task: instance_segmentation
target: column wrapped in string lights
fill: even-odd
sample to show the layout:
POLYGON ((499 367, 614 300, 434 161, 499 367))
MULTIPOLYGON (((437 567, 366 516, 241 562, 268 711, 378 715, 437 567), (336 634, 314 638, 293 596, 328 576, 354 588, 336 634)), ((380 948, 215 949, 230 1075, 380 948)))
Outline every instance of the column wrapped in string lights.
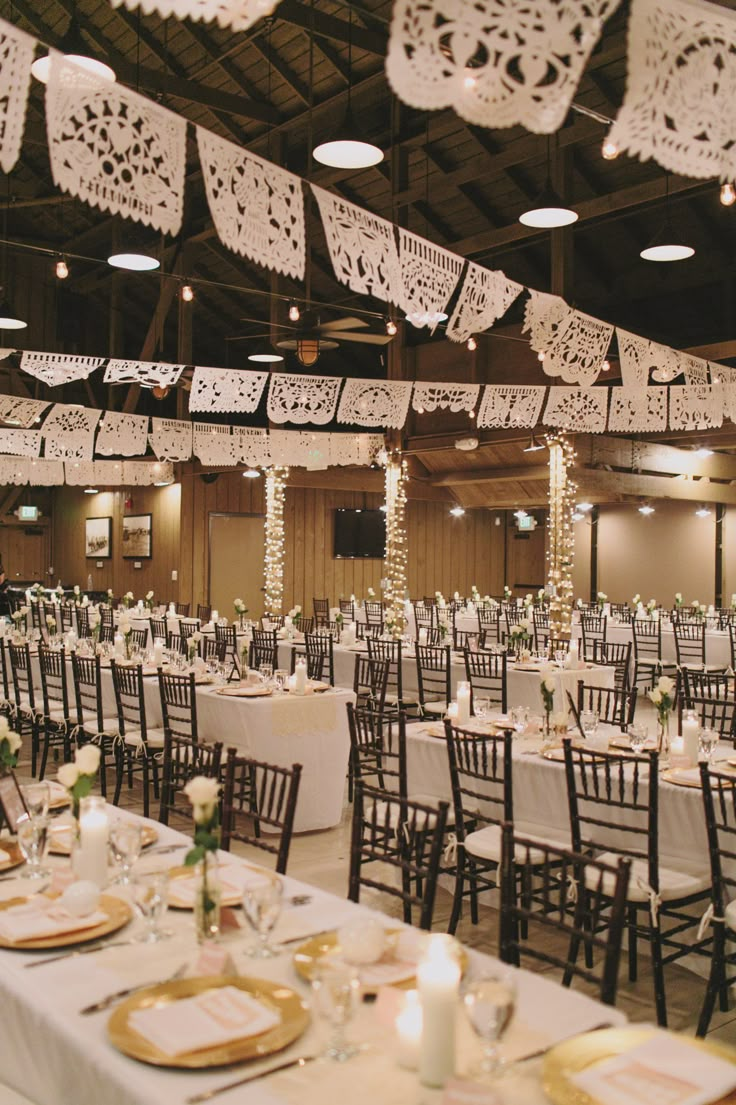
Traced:
POLYGON ((572 518, 577 487, 569 477, 569 469, 575 462, 576 454, 571 442, 563 435, 547 435, 547 443, 549 450, 549 505, 548 531, 548 581, 550 596, 549 628, 551 638, 569 639, 571 635, 573 595, 572 573, 574 550, 574 534, 572 518))
POLYGON ((272 467, 267 470, 266 477, 265 559, 265 615, 278 615, 282 613, 284 582, 284 564, 285 544, 284 515, 285 495, 289 469, 284 467, 272 467))
POLYGON ((408 478, 407 462, 397 453, 393 453, 387 458, 385 472, 386 540, 384 572, 385 576, 384 598, 386 606, 385 624, 395 637, 400 637, 406 629, 405 603, 407 592, 407 542, 406 519, 406 482, 408 478))

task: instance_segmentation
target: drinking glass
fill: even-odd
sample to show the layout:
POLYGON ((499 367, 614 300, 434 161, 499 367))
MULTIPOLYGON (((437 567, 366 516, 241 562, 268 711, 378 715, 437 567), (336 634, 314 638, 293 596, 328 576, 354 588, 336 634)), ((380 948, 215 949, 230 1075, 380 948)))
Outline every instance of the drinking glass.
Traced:
POLYGON ((699 741, 699 758, 703 758, 708 764, 712 763, 713 758, 719 739, 719 735, 718 731, 711 728, 702 728, 700 732, 699 741))
POLYGON ((485 697, 474 697, 473 702, 474 714, 479 721, 484 721, 488 716, 491 706, 489 698, 485 697))
POLYGON ((31 820, 46 819, 49 811, 50 793, 49 783, 41 781, 24 785, 21 790, 28 814, 31 820))
POLYGON ((141 943, 155 943, 168 938, 172 935, 171 931, 159 928, 167 908, 169 875, 164 871, 139 873, 131 879, 130 884, 133 903, 136 911, 144 922, 146 928, 137 941, 141 943))
POLYGON ((584 736, 588 738, 595 735, 597 731, 599 722, 599 717, 597 711, 593 710, 582 710, 580 713, 580 721, 584 736))
POLYGON ((516 985, 511 972, 502 968, 489 967, 469 978, 463 986, 462 995, 463 1005, 470 1024, 481 1041, 483 1050, 480 1071, 481 1075, 488 1077, 497 1077, 504 1064, 498 1053, 499 1043, 513 1016, 516 998, 516 985))
POLYGON ((521 733, 526 729, 528 722, 529 714, 529 710, 528 706, 518 705, 511 708, 510 713, 510 718, 515 731, 521 733))
POLYGON ((27 817, 23 818, 17 825, 17 843, 26 862, 26 866, 22 872, 22 877, 34 880, 49 877, 50 871, 42 866, 48 840, 48 819, 44 817, 27 817))
POLYGON ((330 1034, 324 1054, 325 1058, 344 1063, 360 1051, 359 1047, 348 1042, 345 1029, 359 1005, 360 987, 359 973, 357 967, 326 956, 315 968, 311 981, 314 995, 314 1008, 330 1029, 330 1034))
POLYGON ((281 949, 270 944, 269 937, 279 918, 282 906, 283 890, 282 880, 276 877, 264 877, 245 887, 243 891, 242 902, 244 914, 249 924, 259 938, 259 943, 246 954, 259 958, 268 958, 281 954, 281 949))
POLYGON ((267 685, 271 682, 273 675, 273 665, 269 663, 263 663, 259 665, 259 670, 263 683, 267 685))
POLYGON ((110 827, 110 835, 109 839, 110 849, 114 862, 121 868, 115 883, 121 885, 131 885, 131 869, 139 857, 142 849, 142 828, 138 823, 123 821, 115 821, 110 827))
POLYGON ((641 723, 631 723, 628 728, 629 739, 631 750, 637 754, 641 754, 648 739, 649 735, 648 725, 641 723))
POLYGON ((283 693, 287 683, 289 675, 288 671, 284 669, 278 669, 273 672, 273 677, 278 693, 283 693))
POLYGON ((564 664, 568 654, 566 650, 562 649, 558 649, 554 651, 554 659, 558 666, 562 667, 564 664))

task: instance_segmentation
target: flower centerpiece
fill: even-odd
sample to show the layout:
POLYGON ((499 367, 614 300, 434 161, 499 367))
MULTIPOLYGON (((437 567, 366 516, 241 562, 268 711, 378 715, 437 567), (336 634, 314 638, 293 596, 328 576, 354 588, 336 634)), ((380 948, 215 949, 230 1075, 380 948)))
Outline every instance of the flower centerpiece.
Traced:
MULTIPOLYGON (((384 619, 384 630, 391 638, 398 639, 402 636, 400 624, 397 619, 396 614, 393 608, 389 607, 386 611, 384 619)), ((336 621, 339 619, 337 615, 336 621)), ((337 624, 341 624, 341 620, 337 624)))
POLYGON ((679 610, 683 604, 683 600, 682 593, 677 592, 674 597, 675 607, 679 610))
POLYGON ((653 617, 654 612, 657 607, 657 600, 653 598, 648 601, 646 605, 646 610, 647 614, 650 618, 653 617))
POLYGON ((658 717, 658 751, 665 756, 669 753, 669 720, 674 701, 674 689, 675 685, 672 679, 666 676, 660 676, 656 686, 649 693, 648 697, 655 706, 658 717))
POLYGON ((45 621, 49 635, 54 636, 56 632, 57 624, 55 617, 51 614, 47 614, 45 617, 45 621))
POLYGON ((367 597, 368 601, 374 601, 376 593, 373 587, 367 587, 367 597))
POLYGON ((583 606, 583 602, 582 598, 578 597, 576 601, 576 605, 578 609, 578 610, 582 610, 583 606))
POLYGON ((530 632, 531 624, 528 618, 521 618, 519 622, 510 626, 509 633, 509 639, 515 652, 518 652, 525 647, 530 638, 530 632))
POLYGON ((532 593, 527 593, 524 597, 523 603, 525 612, 528 614, 534 604, 534 598, 532 593))
POLYGON ((119 618, 118 629, 123 638, 126 659, 130 661, 131 654, 132 624, 128 615, 124 614, 119 618))
POLYGON ((289 612, 289 617, 291 617, 293 625, 298 628, 299 622, 301 618, 302 614, 302 609, 301 605, 296 604, 289 612))
POLYGON ((198 942, 217 938, 220 926, 220 888, 217 873, 217 851, 220 841, 219 818, 219 784, 217 779, 197 775, 189 781, 184 789, 186 795, 192 805, 195 828, 192 847, 184 859, 185 866, 197 868, 199 883, 195 898, 194 916, 198 942))
POLYGON ((544 604, 545 598, 545 592, 544 588, 540 588, 537 592, 535 599, 535 605, 540 606, 540 607, 544 604))
POLYGON ((511 589, 509 588, 507 584, 504 584, 503 592, 503 596, 506 601, 508 601, 511 599, 512 595, 511 589))
POLYGON ((129 591, 124 594, 122 598, 122 603, 126 610, 131 606, 134 601, 134 597, 133 592, 129 591))
POLYGON ((91 637, 95 646, 97 645, 99 639, 101 623, 100 615, 97 609, 93 607, 89 610, 88 621, 91 637))
POLYGON ((187 638, 187 649, 188 659, 191 665, 197 655, 202 635, 200 631, 196 630, 187 638))
POLYGON ((79 606, 81 598, 81 590, 79 585, 74 585, 73 592, 75 605, 79 606))
POLYGON ((29 607, 24 605, 12 612, 12 619, 14 623, 14 628, 17 633, 21 635, 27 633, 27 620, 30 609, 29 607))
POLYGON ((150 611, 153 611, 154 590, 149 590, 146 594, 144 602, 145 607, 150 611))
POLYGON ((540 674, 540 689, 545 717, 544 718, 544 729, 545 735, 549 736, 551 725, 551 719, 554 708, 554 700, 556 688, 556 681, 549 671, 542 671, 540 674))
POLYGON ((242 625, 242 620, 248 610, 248 609, 241 597, 234 600, 234 609, 237 617, 242 625))
POLYGON ((11 729, 8 720, 5 716, 0 715, 0 768, 5 774, 17 766, 19 752, 21 747, 22 741, 18 732, 11 729))
POLYGON ((108 605, 112 605, 114 597, 114 593, 112 588, 107 588, 107 595, 108 605))
POLYGON ((59 582, 55 591, 58 600, 61 601, 64 595, 64 590, 60 582, 59 582))
POLYGON ((444 597, 441 591, 436 591, 435 594, 436 605, 441 609, 446 606, 446 602, 444 597))
POLYGON ((76 749, 74 761, 62 765, 59 769, 57 776, 59 783, 67 789, 71 800, 73 817, 78 821, 81 799, 87 797, 90 793, 100 765, 100 749, 96 744, 88 743, 76 749))
POLYGON ((474 583, 471 588, 471 600, 476 607, 481 601, 479 592, 476 585, 474 583))
POLYGON ((441 642, 444 644, 447 636, 449 633, 449 621, 447 613, 444 607, 438 609, 437 620, 437 626, 441 642))
POLYGON ((692 616, 696 619, 703 620, 706 615, 706 606, 697 600, 693 600, 691 604, 692 606, 692 616))
POLYGON ((608 599, 607 593, 598 590, 596 598, 598 607, 601 614, 608 599))
POLYGON ((335 615, 335 622, 339 630, 342 630, 344 619, 342 612, 339 609, 335 615))
POLYGON ((641 595, 637 592, 632 599, 632 603, 635 610, 636 610, 641 602, 641 595))

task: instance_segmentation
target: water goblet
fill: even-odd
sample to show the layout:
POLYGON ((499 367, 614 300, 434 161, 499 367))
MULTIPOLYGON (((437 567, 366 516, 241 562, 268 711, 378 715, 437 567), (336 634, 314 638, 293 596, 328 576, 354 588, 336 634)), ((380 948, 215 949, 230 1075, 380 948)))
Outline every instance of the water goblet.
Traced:
POLYGON ((277 689, 277 693, 284 693, 289 675, 287 670, 283 669, 276 669, 273 674, 273 678, 277 689))
POLYGON ((142 849, 142 829, 140 824, 121 820, 113 822, 110 828, 109 844, 113 860, 120 869, 119 874, 115 882, 120 885, 131 885, 131 869, 139 857, 142 849))
POLYGON ((471 1026, 481 1041, 483 1052, 480 1067, 481 1076, 496 1078, 502 1071, 503 1063, 498 1051, 499 1043, 513 1016, 516 999, 516 986, 511 971, 490 967, 468 978, 462 989, 463 1006, 471 1026))
POLYGON ((596 735, 599 722, 599 717, 597 711, 590 709, 580 711, 580 721, 583 732, 586 739, 596 735))
POLYGON ((629 741, 631 749, 637 755, 641 754, 645 746, 649 736, 649 730, 647 725, 643 723, 631 723, 628 728, 629 741))
POLYGON ((144 932, 138 937, 136 943, 157 943, 172 936, 172 931, 160 929, 160 923, 167 909, 169 877, 167 871, 155 871, 153 872, 139 873, 129 881, 134 908, 145 924, 144 932))
POLYGON ((567 651, 563 649, 556 649, 554 652, 554 659, 556 663, 559 667, 563 666, 567 657, 567 651))
POLYGON ((705 760, 708 764, 712 763, 713 757, 719 741, 719 735, 718 731, 711 728, 702 728, 700 732, 698 748, 699 752, 699 757, 705 760))
POLYGON ((262 681, 265 685, 270 685, 273 675, 273 665, 269 663, 263 663, 259 665, 259 670, 262 681))
POLYGON ((242 898, 243 912, 249 924, 259 938, 258 944, 246 954, 258 958, 270 958, 280 954, 282 950, 269 944, 269 937, 275 926, 281 913, 283 894, 283 881, 276 876, 267 876, 251 883, 244 888, 242 898))
POLYGON ((20 820, 17 827, 17 842, 26 864, 21 877, 35 880, 49 877, 50 871, 42 866, 48 840, 48 820, 45 816, 32 818, 28 816, 20 820))
POLYGON ((489 713, 491 705, 489 698, 485 697, 474 697, 473 704, 474 713, 478 721, 483 722, 487 717, 489 713))
POLYGON ((27 784, 22 787, 22 794, 28 814, 31 820, 46 819, 49 811, 50 789, 48 782, 41 781, 27 784))
POLYGON ((510 717, 514 730, 519 733, 523 732, 527 728, 529 713, 529 707, 521 705, 516 705, 511 708, 510 713, 510 717))
POLYGON ((359 1005, 360 981, 357 967, 327 955, 315 968, 311 981, 314 997, 314 1008, 329 1027, 330 1035, 323 1056, 337 1062, 345 1062, 358 1053, 359 1047, 348 1042, 345 1029, 359 1005))

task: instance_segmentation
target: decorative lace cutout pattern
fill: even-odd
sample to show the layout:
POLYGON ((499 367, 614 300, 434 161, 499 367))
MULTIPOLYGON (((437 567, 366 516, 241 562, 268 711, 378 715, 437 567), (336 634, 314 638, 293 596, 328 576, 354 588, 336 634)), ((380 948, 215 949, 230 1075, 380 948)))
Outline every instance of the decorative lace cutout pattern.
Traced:
POLYGON ((240 441, 232 436, 230 426, 198 423, 193 423, 193 452, 203 465, 216 465, 233 466, 238 462, 240 441))
POLYGON ((24 351, 21 355, 20 368, 53 388, 74 381, 88 378, 90 374, 104 363, 104 358, 80 357, 71 355, 51 354, 24 351))
POLYGON ((233 427, 233 433, 239 440, 239 462, 253 467, 265 467, 272 463, 270 448, 269 435, 265 429, 246 427, 233 427))
POLYGON ((10 429, 0 429, 0 453, 26 457, 39 457, 41 445, 41 431, 10 429))
POLYGON ((271 14, 278 5, 279 0, 111 0, 113 8, 123 6, 134 12, 139 6, 145 16, 157 12, 164 20, 173 15, 179 19, 188 18, 194 21, 215 22, 222 28, 230 28, 235 32, 245 31, 258 20, 271 14))
POLYGON ((313 184, 312 190, 319 207, 331 260, 336 278, 357 293, 372 295, 386 302, 399 303, 403 298, 400 266, 393 224, 313 184))
POLYGON ((64 466, 61 461, 51 460, 7 457, 0 457, 0 485, 10 485, 19 486, 27 483, 34 486, 59 486, 64 484, 64 466))
POLYGON ((452 295, 460 276, 464 262, 463 258, 446 250, 407 230, 399 228, 399 254, 402 289, 402 299, 400 305, 405 312, 409 321, 416 327, 427 327, 433 332, 452 295))
POLYGON ((680 356, 685 358, 683 370, 687 385, 700 384, 706 384, 710 383, 710 369, 709 362, 700 358, 694 357, 688 354, 680 354, 680 356))
POLYGON ((96 207, 141 222, 163 233, 177 235, 181 227, 185 176, 186 120, 154 102, 114 82, 101 79, 65 60, 61 54, 52 50, 50 73, 46 94, 46 112, 49 153, 54 181, 57 186, 96 207))
POLYGON ((152 428, 149 434, 149 442, 158 459, 179 462, 190 460, 192 452, 192 423, 183 420, 152 418, 152 428))
POLYGON ((383 381, 347 379, 342 394, 337 416, 338 422, 366 426, 381 426, 387 428, 401 428, 405 422, 411 397, 412 383, 402 381, 383 381))
POLYGON ((448 409, 452 412, 469 411, 474 410, 480 390, 480 385, 468 384, 440 384, 421 382, 415 382, 412 400, 412 406, 414 410, 420 413, 425 411, 432 412, 438 409, 448 409))
POLYGON ((273 430, 269 433, 272 463, 279 466, 299 466, 314 470, 324 470, 330 465, 330 439, 332 435, 328 433, 312 433, 301 431, 285 431, 273 430))
POLYGON ((546 352, 557 335, 563 322, 572 311, 561 297, 554 295, 529 289, 529 297, 525 309, 523 332, 530 331, 530 345, 535 352, 546 352))
POLYGON ((265 267, 299 280, 304 279, 305 263, 305 233, 304 202, 301 178, 202 128, 197 127, 197 140, 209 206, 218 236, 227 248, 265 267))
POLYGON ((7 395, 0 395, 0 421, 18 426, 22 428, 27 428, 40 421, 41 415, 51 404, 47 401, 28 399, 7 395))
POLYGON ((287 422, 325 424, 334 417, 341 382, 341 378, 300 375, 273 374, 271 378, 267 406, 268 417, 274 422, 280 424, 287 422))
MULTIPOLYGON (((155 463, 139 461, 125 461, 122 466, 123 470, 122 484, 128 486, 149 486, 159 482, 171 483, 174 479, 174 471, 173 466, 170 462, 155 463)), ((105 482, 110 482, 109 475, 105 482)))
POLYGON ((434 110, 451 107, 468 122, 493 129, 521 124, 535 133, 552 133, 562 125, 586 63, 602 29, 603 20, 615 10, 619 0, 533 0, 510 3, 505 0, 395 0, 386 64, 387 77, 395 93, 413 108, 434 110))
POLYGON ((5 21, 0 21, 0 167, 5 174, 10 173, 18 160, 24 129, 31 74, 30 69, 35 52, 36 42, 34 38, 5 21))
POLYGON ((558 428, 576 432, 600 433, 605 431, 609 388, 587 388, 554 386, 549 388, 549 394, 543 418, 545 424, 558 428))
POLYGON ((670 386, 670 430, 695 430, 721 427, 723 418, 723 400, 722 385, 705 385, 683 386, 670 386))
POLYGON ((119 485, 122 481, 123 467, 121 462, 97 461, 80 461, 65 464, 65 484, 73 486, 119 485))
POLYGON ((99 424, 95 450, 98 455, 108 455, 136 456, 145 455, 147 449, 149 418, 145 416, 107 411, 99 424))
POLYGON ((501 385, 489 385, 485 389, 477 420, 477 427, 482 428, 530 428, 536 425, 544 399, 546 388, 537 386, 501 385))
POLYGON ((571 310, 560 324, 557 334, 548 347, 542 366, 546 375, 555 377, 559 376, 567 382, 585 387, 591 386, 598 376, 613 333, 613 326, 580 312, 571 310))
POLYGON ((670 348, 624 330, 617 328, 617 339, 621 365, 622 379, 625 387, 646 387, 650 376, 659 383, 669 383, 685 370, 688 360, 696 360, 670 348))
POLYGON ((459 297, 452 315, 446 329, 446 336, 455 342, 466 342, 471 335, 490 329, 498 319, 504 315, 512 303, 523 290, 523 286, 508 279, 502 272, 490 270, 471 262, 468 267, 459 297))
POLYGON ((611 387, 610 392, 611 399, 608 420, 608 431, 613 432, 652 432, 665 431, 667 427, 667 387, 629 387, 611 387))
POLYGON ((93 455, 95 430, 102 411, 56 403, 45 420, 42 429, 46 458, 64 460, 84 460, 91 459, 93 455))
POLYGON ((266 372, 241 371, 204 367, 195 367, 189 399, 189 412, 214 413, 223 413, 232 412, 253 413, 258 407, 268 376, 266 372))
POLYGON ((628 66, 626 95, 609 137, 619 148, 643 159, 653 158, 665 169, 691 177, 719 177, 727 182, 736 178, 736 115, 733 108, 736 85, 736 14, 717 4, 695 3, 690 0, 633 0, 628 29, 628 66))
POLYGON ((143 362, 131 360, 110 359, 105 372, 104 382, 116 384, 138 384, 145 387, 157 387, 164 388, 174 386, 178 381, 185 366, 180 364, 174 364, 154 362, 143 362))
POLYGON ((330 443, 330 464, 334 466, 347 465, 366 466, 371 464, 384 444, 383 435, 332 433, 330 443))

